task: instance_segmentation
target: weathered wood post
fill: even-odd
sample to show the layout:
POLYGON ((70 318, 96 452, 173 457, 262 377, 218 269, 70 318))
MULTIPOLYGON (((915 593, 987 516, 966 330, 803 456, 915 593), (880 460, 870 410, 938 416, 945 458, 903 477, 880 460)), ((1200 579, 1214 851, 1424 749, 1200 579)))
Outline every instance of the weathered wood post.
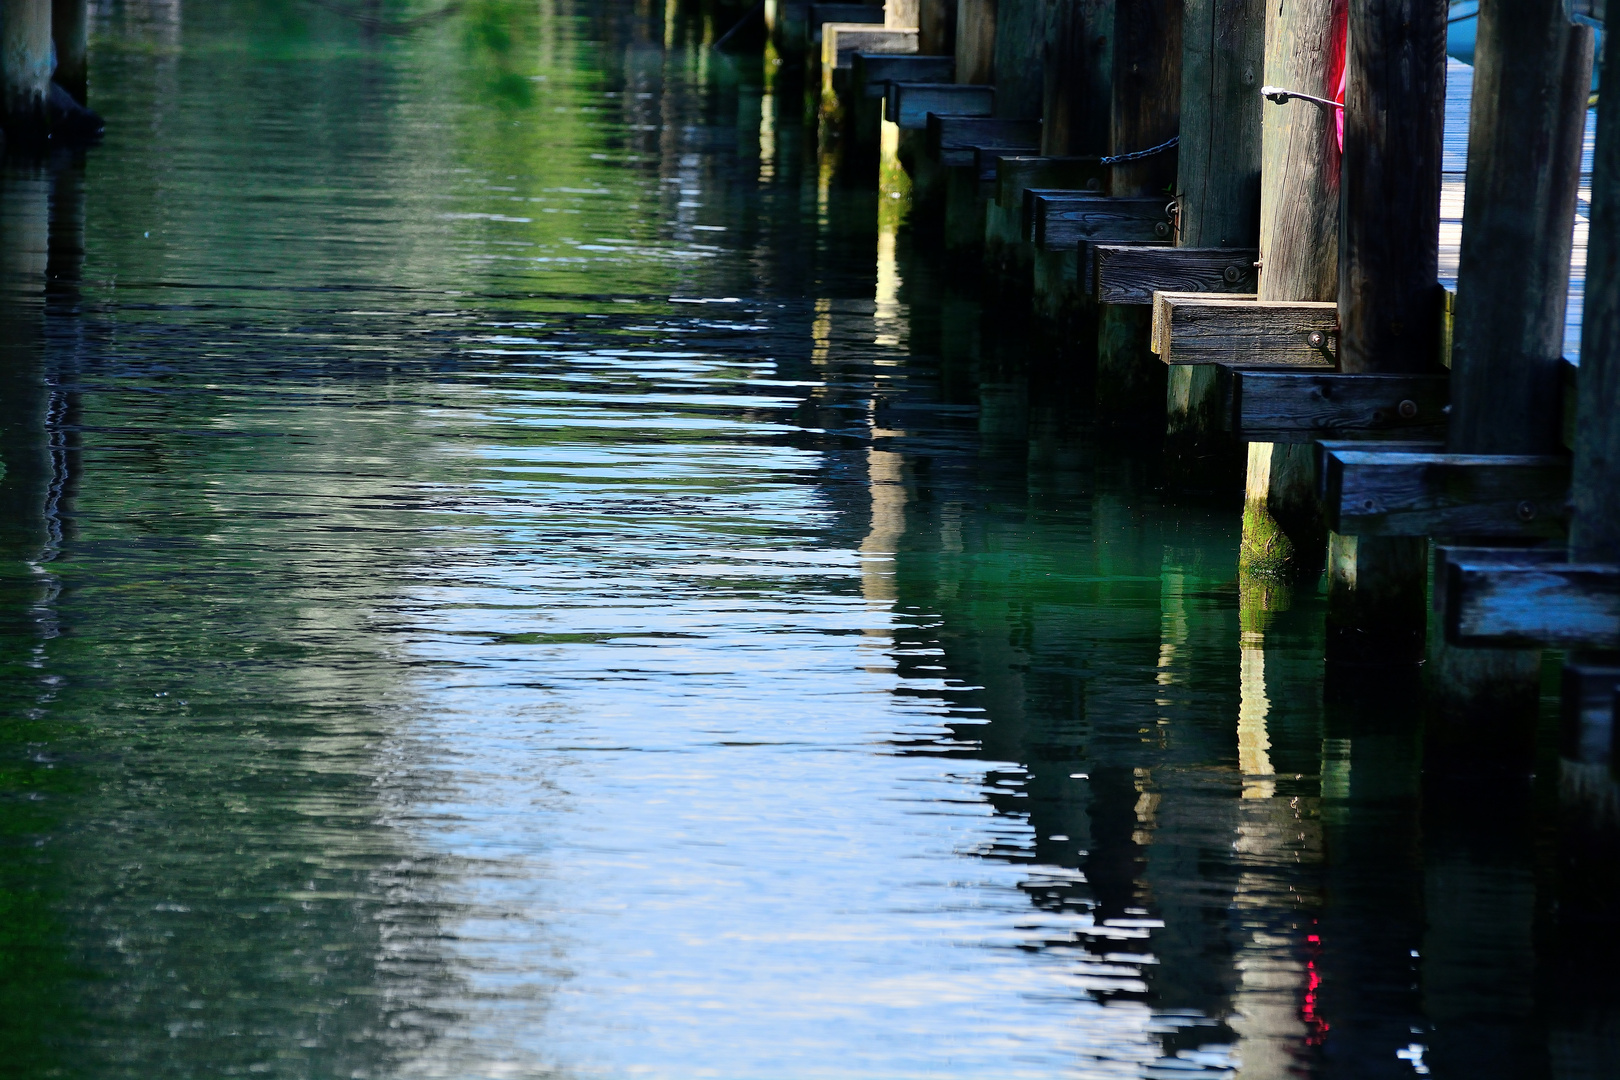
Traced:
MULTIPOLYGON (((1263 107, 1258 296, 1260 300, 1326 302, 1338 299, 1339 271, 1340 154, 1337 111, 1301 100, 1263 107)), ((1319 573, 1327 541, 1317 497, 1314 447, 1309 443, 1249 443, 1240 571, 1299 580, 1319 573)), ((1303 0, 1266 7, 1264 83, 1332 100, 1336 95, 1344 61, 1343 33, 1346 0, 1303 0)))
MULTIPOLYGON (((1160 147, 1178 135, 1181 93, 1182 32, 1183 0, 1130 0, 1115 6, 1110 132, 1111 155, 1126 156, 1160 147)), ((1151 306, 1103 305, 1098 320, 1097 401, 1100 416, 1129 424, 1158 413, 1165 398, 1167 382, 1164 367, 1154 359, 1148 347, 1151 306)), ((1178 157, 1172 148, 1150 155, 1113 164, 1109 191, 1112 196, 1160 196, 1172 201, 1178 157)))
POLYGON ((52 0, 5 0, 0 5, 0 95, 3 114, 0 119, 9 140, 24 142, 43 140, 49 129, 47 102, 51 74, 52 0))
POLYGON ((958 0, 955 31, 956 81, 960 83, 987 84, 994 81, 995 40, 997 20, 997 0, 958 0))
MULTIPOLYGON (((1446 61, 1445 47, 1448 6, 1444 0, 1357 0, 1349 9, 1341 221, 1339 314, 1341 370, 1348 373, 1417 373, 1431 370, 1438 362, 1442 290, 1437 282, 1439 217, 1446 61)), ((1424 537, 1356 537, 1330 533, 1327 648, 1329 660, 1357 664, 1418 663, 1423 657, 1426 619, 1427 541, 1424 537)))
POLYGON ((1042 109, 1042 155, 1053 157, 1107 154, 1111 101, 1114 0, 1062 0, 1053 9, 1046 44, 1042 109))
MULTIPOLYGON (((1261 78, 1265 70, 1265 0, 1185 0, 1176 206, 1176 246, 1186 248, 1254 248, 1258 234, 1261 164, 1261 78)), ((1239 446, 1221 431, 1218 412, 1221 397, 1217 368, 1211 365, 1176 365, 1168 370, 1166 457, 1170 473, 1184 483, 1203 488, 1224 481, 1227 463, 1238 461, 1239 446)))
POLYGON ((955 52, 957 0, 919 0, 918 20, 919 34, 919 52, 925 55, 951 55, 955 52))
MULTIPOLYGON (((1462 232, 1453 339, 1448 452, 1480 454, 1547 454, 1561 451, 1561 371, 1573 228, 1592 61, 1591 30, 1570 23, 1559 0, 1483 0, 1479 11, 1468 153, 1466 210, 1462 232)), ((1458 649, 1435 642, 1436 690, 1443 705, 1474 723, 1486 713, 1532 721, 1540 703, 1540 654, 1538 650, 1458 649)))
POLYGON ((996 116, 1013 119, 1040 118, 1043 101, 1045 48, 1048 0, 997 0, 993 70, 996 89, 996 116))
POLYGON ((54 79, 81 105, 87 104, 88 16, 88 0, 52 0, 51 10, 53 38, 57 61, 54 79))

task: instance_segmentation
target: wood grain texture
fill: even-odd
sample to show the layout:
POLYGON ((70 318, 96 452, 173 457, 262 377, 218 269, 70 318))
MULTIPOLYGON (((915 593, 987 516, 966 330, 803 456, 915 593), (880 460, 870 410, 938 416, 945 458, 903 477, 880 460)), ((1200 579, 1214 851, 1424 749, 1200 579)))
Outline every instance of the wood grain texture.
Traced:
MULTIPOLYGON (((1123 154, 1154 147, 1178 134, 1181 90, 1182 32, 1182 0, 1126 0, 1115 4, 1110 136, 1110 154, 1123 154)), ((1177 154, 1172 150, 1137 161, 1115 165, 1109 193, 1120 196, 1168 193, 1176 182, 1177 154)))
POLYGON ((956 32, 957 0, 920 0, 918 21, 919 31, 919 51, 928 55, 950 56, 954 60, 956 32))
POLYGON ((889 83, 893 82, 950 84, 954 75, 954 59, 950 57, 907 54, 856 52, 852 58, 852 83, 861 95, 874 98, 886 98, 889 83))
POLYGON ((1447 580, 1449 576, 1448 564, 1454 562, 1544 566, 1568 562, 1567 550, 1563 545, 1516 546, 1506 547, 1499 545, 1483 546, 1472 544, 1436 543, 1434 549, 1433 611, 1443 614, 1447 608, 1447 580))
POLYGON ((919 14, 919 0, 883 0, 884 26, 892 28, 905 28, 918 29, 920 24, 919 14))
POLYGON ((1426 433, 1438 438, 1444 435, 1449 382, 1444 375, 1350 375, 1337 373, 1257 371, 1227 367, 1224 371, 1227 429, 1243 441, 1304 442, 1345 433, 1426 433))
POLYGON ((1087 278, 1099 302, 1151 304, 1154 292, 1165 291, 1188 293, 1200 292, 1255 295, 1257 249, 1123 246, 1096 244, 1090 247, 1092 266, 1087 278))
MULTIPOLYGON (((1129 247, 1133 248, 1146 247, 1161 249, 1167 249, 1173 246, 1170 241, 1155 238, 1151 240, 1122 241, 1114 240, 1082 239, 1079 243, 1078 274, 1080 291, 1086 296, 1095 300, 1096 286, 1095 276, 1096 266, 1095 252, 1098 247, 1105 245, 1116 248, 1129 247)), ((1153 299, 1150 294, 1142 303, 1151 304, 1153 299)))
POLYGON ((1340 268, 1341 367, 1348 372, 1421 372, 1433 367, 1438 353, 1441 292, 1437 279, 1440 196, 1446 73, 1447 0, 1359 0, 1349 6, 1348 82, 1345 111, 1340 268))
POLYGON ((995 88, 988 86, 977 86, 960 84, 893 81, 887 85, 885 106, 886 116, 893 120, 901 130, 926 132, 929 113, 970 117, 991 117, 994 107, 995 88))
MULTIPOLYGON (((1574 514, 1571 532, 1571 558, 1620 562, 1620 427, 1620 109, 1599 110, 1593 169, 1590 238, 1587 259, 1580 373, 1578 383, 1576 429, 1572 491, 1574 514)), ((1620 73, 1620 33, 1605 34, 1605 70, 1620 73)))
POLYGON ((986 84, 994 82, 994 60, 997 0, 958 0, 955 48, 957 79, 961 83, 986 84))
POLYGON ((1039 121, 1015 121, 993 118, 930 113, 927 118, 927 145, 930 152, 936 155, 949 150, 971 150, 976 147, 1003 146, 1026 146, 1039 141, 1039 121))
POLYGON ((1046 43, 1042 113, 1043 121, 1043 154, 1055 156, 1080 155, 1102 155, 1108 153, 1111 117, 1113 46, 1115 3, 1111 0, 1060 0, 1052 11, 1046 43))
POLYGON ((1154 295, 1152 348, 1166 364, 1226 363, 1250 366, 1332 369, 1334 365, 1337 314, 1333 304, 1263 302, 1250 297, 1213 297, 1203 294, 1159 292, 1154 295), (1321 344, 1312 344, 1312 334, 1320 335, 1321 344))
POLYGON ((1556 539, 1567 532, 1569 462, 1560 455, 1468 455, 1380 450, 1331 449, 1323 452, 1324 513, 1329 528, 1338 533, 1376 537, 1467 536, 1556 539))
POLYGON ((1613 564, 1520 564, 1455 560, 1446 566, 1444 625, 1447 640, 1455 645, 1510 647, 1537 646, 1605 648, 1620 648, 1620 567, 1613 564))
POLYGON ((823 26, 822 55, 824 72, 850 69, 856 52, 883 53, 916 53, 917 35, 915 30, 891 29, 886 27, 854 23, 830 23, 823 26))
MULTIPOLYGON (((1093 157, 1003 156, 998 161, 996 202, 1005 209, 1022 213, 1025 191, 1032 189, 1061 189, 1101 191, 1108 169, 1093 157)), ((1043 121, 1043 138, 1047 126, 1043 121)))
MULTIPOLYGON (((1259 236, 1262 263, 1259 290, 1261 299, 1279 301, 1336 301, 1339 291, 1340 156, 1333 111, 1297 100, 1282 105, 1262 104, 1262 176, 1259 236)), ((1294 0, 1266 6, 1264 83, 1331 98, 1336 92, 1343 43, 1335 40, 1335 12, 1343 13, 1346 0, 1294 0)))
POLYGON ((1132 198, 1082 197, 1068 199, 1043 196, 1034 202, 1033 243, 1044 249, 1071 247, 1087 239, 1168 241, 1172 229, 1163 197, 1132 198))
POLYGON ((1261 77, 1264 65, 1265 0, 1185 0, 1177 184, 1178 212, 1178 246, 1197 248, 1256 246, 1258 234, 1261 160, 1261 77))
POLYGON ((1009 119, 1040 118, 1045 80, 1044 69, 1049 0, 998 0, 996 7, 996 26, 993 50, 994 81, 997 88, 997 115, 1009 119))
POLYGON ((1466 213, 1462 229, 1451 363, 1455 386, 1448 447, 1457 453, 1541 453, 1556 450, 1560 441, 1560 376, 1580 166, 1592 62, 1591 29, 1570 24, 1560 0, 1485 0, 1479 8, 1468 152, 1466 213))

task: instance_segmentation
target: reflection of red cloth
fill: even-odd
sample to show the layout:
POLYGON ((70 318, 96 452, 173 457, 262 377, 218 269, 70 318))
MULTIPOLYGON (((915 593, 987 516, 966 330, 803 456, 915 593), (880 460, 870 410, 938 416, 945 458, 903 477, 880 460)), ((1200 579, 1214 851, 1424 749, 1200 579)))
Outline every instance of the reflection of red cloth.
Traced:
MULTIPOLYGON (((1325 72, 1326 76, 1324 92, 1331 90, 1332 99, 1342 106, 1346 99, 1348 64, 1348 44, 1347 26, 1348 6, 1345 0, 1339 0, 1334 5, 1331 24, 1332 28, 1328 56, 1329 69, 1325 72)), ((1342 155, 1344 144, 1344 108, 1335 109, 1338 147, 1342 155)))

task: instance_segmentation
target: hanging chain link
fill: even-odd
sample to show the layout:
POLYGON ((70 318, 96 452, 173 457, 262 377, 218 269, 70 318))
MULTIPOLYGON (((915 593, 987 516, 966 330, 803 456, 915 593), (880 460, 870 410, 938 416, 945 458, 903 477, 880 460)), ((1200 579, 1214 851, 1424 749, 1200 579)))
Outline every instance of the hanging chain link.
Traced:
POLYGON ((1122 154, 1101 157, 1100 164, 1110 165, 1140 160, 1161 153, 1177 146, 1179 142, 1179 134, 1156 146, 1143 150, 1122 154))

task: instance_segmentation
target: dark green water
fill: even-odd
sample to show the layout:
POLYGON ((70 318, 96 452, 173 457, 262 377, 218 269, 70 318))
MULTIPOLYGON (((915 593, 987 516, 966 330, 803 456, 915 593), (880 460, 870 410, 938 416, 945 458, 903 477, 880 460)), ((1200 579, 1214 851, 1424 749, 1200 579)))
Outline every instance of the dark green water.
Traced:
POLYGON ((634 4, 472 0, 443 18, 384 3, 387 34, 312 2, 99 4, 91 90, 109 135, 81 160, 7 161, 0 207, 0 841, 0 1072, 21 1077, 968 1077, 1615 1076, 1611 947, 1554 925, 1559 854, 1543 827, 1547 782, 1442 788, 1423 778, 1421 719, 1410 687, 1324 699, 1319 602, 1238 588, 1235 509, 1161 495, 1153 453, 1098 443, 1073 372, 1039 357, 1018 314, 989 313, 879 223, 876 194, 821 178, 795 89, 693 44, 702 23, 634 4))

